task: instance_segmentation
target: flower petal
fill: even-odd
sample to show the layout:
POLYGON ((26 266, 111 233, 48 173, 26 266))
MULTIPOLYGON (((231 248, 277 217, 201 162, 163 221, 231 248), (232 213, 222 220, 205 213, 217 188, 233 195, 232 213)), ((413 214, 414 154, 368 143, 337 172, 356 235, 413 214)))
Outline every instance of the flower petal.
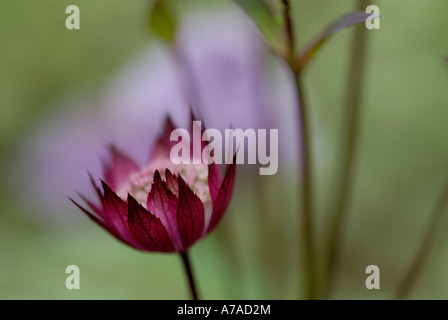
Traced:
POLYGON ((105 173, 104 171, 105 180, 109 186, 110 185, 113 190, 116 190, 121 183, 127 180, 130 174, 139 170, 139 166, 130 158, 126 155, 113 146, 111 144, 110 148, 111 156, 111 163, 105 167, 105 173))
POLYGON ((150 213, 139 204, 132 196, 128 195, 128 216, 129 218, 128 223, 130 231, 139 242, 142 245, 149 251, 170 252, 175 251, 175 249, 168 233, 165 227, 159 218, 150 213))
POLYGON ((175 249, 177 250, 181 249, 182 245, 177 222, 177 215, 178 199, 168 188, 162 180, 159 171, 157 170, 154 175, 154 180, 147 202, 148 211, 159 219, 165 227, 171 239, 175 249))
POLYGON ((219 165, 215 163, 213 163, 208 166, 209 173, 208 174, 208 181, 210 193, 212 201, 216 201, 215 200, 218 194, 219 189, 222 183, 223 178, 222 177, 222 173, 219 165))
POLYGON ((106 182, 102 181, 102 185, 104 192, 102 199, 102 203, 103 207, 104 215, 103 219, 111 223, 113 226, 121 231, 123 229, 128 230, 126 229, 127 223, 127 204, 119 197, 116 194, 108 185, 106 182))
POLYGON ((133 246, 139 249, 143 249, 136 240, 130 231, 128 225, 128 204, 124 201, 102 180, 102 186, 104 191, 104 195, 101 200, 102 201, 103 209, 101 215, 105 222, 119 234, 128 242, 133 246))
MULTIPOLYGON (((80 198, 98 215, 101 217, 102 217, 102 208, 98 206, 91 201, 86 198, 86 197, 79 193, 77 193, 80 198)), ((71 198, 68 199, 74 202, 71 198)))
POLYGON ((103 194, 97 186, 92 175, 91 175, 89 171, 88 175, 89 174, 90 181, 93 187, 94 188, 102 206, 98 206, 79 193, 78 194, 88 205, 91 209, 95 211, 95 213, 103 219, 103 220, 108 222, 110 220, 109 218, 109 214, 103 208, 107 205, 103 194))
POLYGON ((183 250, 185 250, 195 242, 202 236, 204 229, 204 207, 201 200, 199 198, 187 185, 183 178, 179 176, 178 181, 179 196, 177 212, 177 220, 180 234, 183 246, 183 250))
POLYGON ((170 191, 178 197, 179 196, 178 179, 173 175, 169 169, 166 169, 165 174, 165 176, 166 184, 170 191))
POLYGON ((206 233, 211 232, 218 224, 221 220, 227 208, 231 198, 233 190, 235 178, 236 166, 236 158, 234 155, 233 163, 227 167, 226 174, 217 195, 215 200, 213 202, 213 209, 211 218, 206 233))
POLYGON ((97 186, 95 182, 92 174, 88 171, 89 178, 92 185, 95 190, 98 197, 100 199, 102 198, 102 194, 100 190, 97 186))
MULTIPOLYGON (((135 247, 135 246, 127 241, 117 232, 112 227, 108 226, 106 222, 100 219, 83 207, 73 200, 73 199, 69 198, 69 200, 73 203, 83 212, 94 222, 98 225, 104 229, 116 238, 125 244, 130 246, 135 247)), ((90 205, 90 201, 88 204, 90 205)), ((137 247, 138 248, 141 246, 137 247)))

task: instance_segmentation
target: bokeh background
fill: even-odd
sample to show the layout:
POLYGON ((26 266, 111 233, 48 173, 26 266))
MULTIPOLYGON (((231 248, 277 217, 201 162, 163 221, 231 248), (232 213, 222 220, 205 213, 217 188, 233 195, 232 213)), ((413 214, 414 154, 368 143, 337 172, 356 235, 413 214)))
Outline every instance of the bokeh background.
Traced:
MULTIPOLYGON (((189 297, 179 256, 139 253, 120 244, 94 225, 64 198, 34 172, 43 169, 47 150, 57 143, 63 145, 47 153, 49 165, 59 169, 57 153, 69 152, 83 141, 88 144, 93 158, 98 159, 104 147, 85 132, 91 132, 107 106, 101 98, 130 60, 162 46, 148 27, 150 2, 142 0, 128 1, 112 0, 76 0, 0 1, 0 280, 0 299, 181 299, 189 297), (81 289, 69 291, 65 287, 65 267, 73 263, 81 269, 81 289), (72 3, 81 9, 81 29, 70 31, 65 28, 65 8, 72 3), (70 137, 64 138, 69 124, 72 128, 70 137), (73 140, 73 132, 79 132, 78 140, 73 140)), ((332 298, 345 299, 388 299, 392 297, 420 243, 448 173, 448 72, 441 60, 448 51, 446 39, 448 4, 445 0, 395 0, 391 1, 372 1, 381 8, 381 29, 368 32, 369 46, 364 100, 355 179, 342 257, 332 298), (365 287, 365 268, 373 263, 381 268, 381 290, 368 291, 365 287)), ((300 299, 301 248, 299 244, 298 189, 295 166, 285 159, 289 155, 287 150, 281 154, 279 175, 261 178, 250 168, 241 169, 230 208, 223 222, 213 234, 193 247, 191 252, 201 296, 208 299, 300 299)), ((311 111, 314 146, 315 201, 318 227, 317 235, 320 240, 333 189, 334 171, 338 169, 336 158, 343 119, 343 105, 352 31, 347 30, 331 38, 306 71, 305 80, 311 111)), ((329 23, 354 8, 354 0, 292 0, 298 40, 303 45, 329 23)), ((445 221, 423 273, 411 298, 448 299, 448 240, 445 221)), ((240 10, 233 2, 223 0, 201 1, 188 0, 182 5, 186 12, 200 12, 202 18, 226 10, 240 10)), ((73 190, 62 190, 68 196, 74 196, 80 178, 87 180, 84 168, 90 163, 78 163, 73 169, 73 190)), ((291 104, 285 103, 270 111, 272 115, 291 113, 291 104)), ((161 122, 148 118, 148 127, 157 128, 161 122)), ((216 20, 203 18, 204 28, 216 20)), ((121 126, 119 134, 127 135, 126 127, 121 126)), ((297 150, 292 146, 290 150, 292 159, 297 150)), ((107 140, 107 135, 99 136, 98 141, 107 140)), ((63 175, 64 185, 72 183, 63 175)), ((130 120, 134 114, 124 112, 130 120)), ((127 102, 121 101, 125 111, 127 102)))

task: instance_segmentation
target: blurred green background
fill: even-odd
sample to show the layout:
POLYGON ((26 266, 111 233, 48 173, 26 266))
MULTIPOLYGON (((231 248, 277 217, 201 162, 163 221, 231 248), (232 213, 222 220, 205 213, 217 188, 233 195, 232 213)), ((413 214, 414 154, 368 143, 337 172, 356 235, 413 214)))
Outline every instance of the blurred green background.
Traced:
MULTIPOLYGON (((372 1, 381 8, 381 30, 369 31, 368 66, 355 180, 344 244, 344 252, 333 297, 343 299, 387 299, 392 297, 423 236, 448 171, 448 74, 440 58, 448 53, 447 26, 448 2, 441 0, 372 1), (381 268, 381 290, 368 291, 365 287, 365 268, 373 263, 381 268)), ((74 2, 63 0, 12 1, 0 0, 0 170, 4 171, 4 161, 16 147, 28 139, 33 126, 56 110, 58 99, 84 88, 95 91, 123 64, 154 39, 147 27, 149 3, 143 0, 128 1, 118 0, 75 1, 81 10, 81 30, 69 32, 65 27, 65 8, 74 2)), ((179 257, 172 255, 139 253, 121 245, 94 225, 73 208, 73 214, 80 218, 66 223, 35 223, 40 213, 20 203, 25 194, 11 194, 10 181, 0 179, 0 299, 187 299, 188 295, 179 257), (65 267, 72 264, 79 265, 81 272, 81 290, 68 291, 65 287, 65 267)), ((300 260, 297 182, 293 177, 276 176, 238 180, 231 206, 223 223, 216 232, 193 247, 192 256, 202 298, 210 299, 300 299, 300 260), (272 195, 265 200, 269 213, 260 219, 258 208, 261 191, 272 195)), ((350 42, 352 29, 333 37, 312 63, 305 75, 315 141, 316 208, 320 235, 329 203, 341 127, 350 42)), ((303 45, 330 22, 354 8, 354 0, 292 0, 299 42, 303 45)), ((448 236, 441 234, 412 296, 425 299, 448 298, 448 276, 445 271, 448 261, 448 236)), ((188 5, 205 9, 209 6, 232 5, 229 0, 185 1, 188 5)))

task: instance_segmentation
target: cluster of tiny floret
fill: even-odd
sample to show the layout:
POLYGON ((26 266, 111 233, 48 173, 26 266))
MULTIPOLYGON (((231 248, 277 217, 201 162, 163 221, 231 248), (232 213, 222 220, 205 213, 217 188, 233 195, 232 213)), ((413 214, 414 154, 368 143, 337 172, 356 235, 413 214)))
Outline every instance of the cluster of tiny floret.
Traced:
MULTIPOLYGON (((128 180, 119 185, 117 191, 117 195, 121 198, 126 201, 129 194, 135 198, 143 207, 147 208, 147 200, 152 187, 155 172, 158 170, 163 180, 166 181, 165 173, 167 168, 176 177, 180 175, 186 182, 187 184, 200 199, 205 204, 211 202, 211 198, 208 183, 208 166, 205 164, 174 165, 169 159, 155 159, 149 164, 143 167, 140 171, 130 174, 128 180)), ((177 195, 177 190, 168 184, 170 190, 177 195)))

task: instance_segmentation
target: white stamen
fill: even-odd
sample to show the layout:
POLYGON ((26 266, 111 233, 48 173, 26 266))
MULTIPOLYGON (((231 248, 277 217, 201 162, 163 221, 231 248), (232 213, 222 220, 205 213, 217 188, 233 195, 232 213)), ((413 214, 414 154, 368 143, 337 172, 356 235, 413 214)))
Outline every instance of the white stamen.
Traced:
POLYGON ((194 164, 182 165, 184 164, 175 165, 168 159, 160 158, 154 160, 149 164, 141 169, 141 170, 130 175, 127 181, 121 184, 117 189, 117 195, 121 198, 126 201, 129 194, 135 198, 141 205, 147 209, 147 199, 152 187, 154 173, 158 170, 163 180, 166 181, 165 174, 165 170, 169 169, 174 176, 180 175, 186 182, 189 186, 204 204, 211 203, 211 198, 208 183, 208 166, 205 164, 192 165, 194 164))

